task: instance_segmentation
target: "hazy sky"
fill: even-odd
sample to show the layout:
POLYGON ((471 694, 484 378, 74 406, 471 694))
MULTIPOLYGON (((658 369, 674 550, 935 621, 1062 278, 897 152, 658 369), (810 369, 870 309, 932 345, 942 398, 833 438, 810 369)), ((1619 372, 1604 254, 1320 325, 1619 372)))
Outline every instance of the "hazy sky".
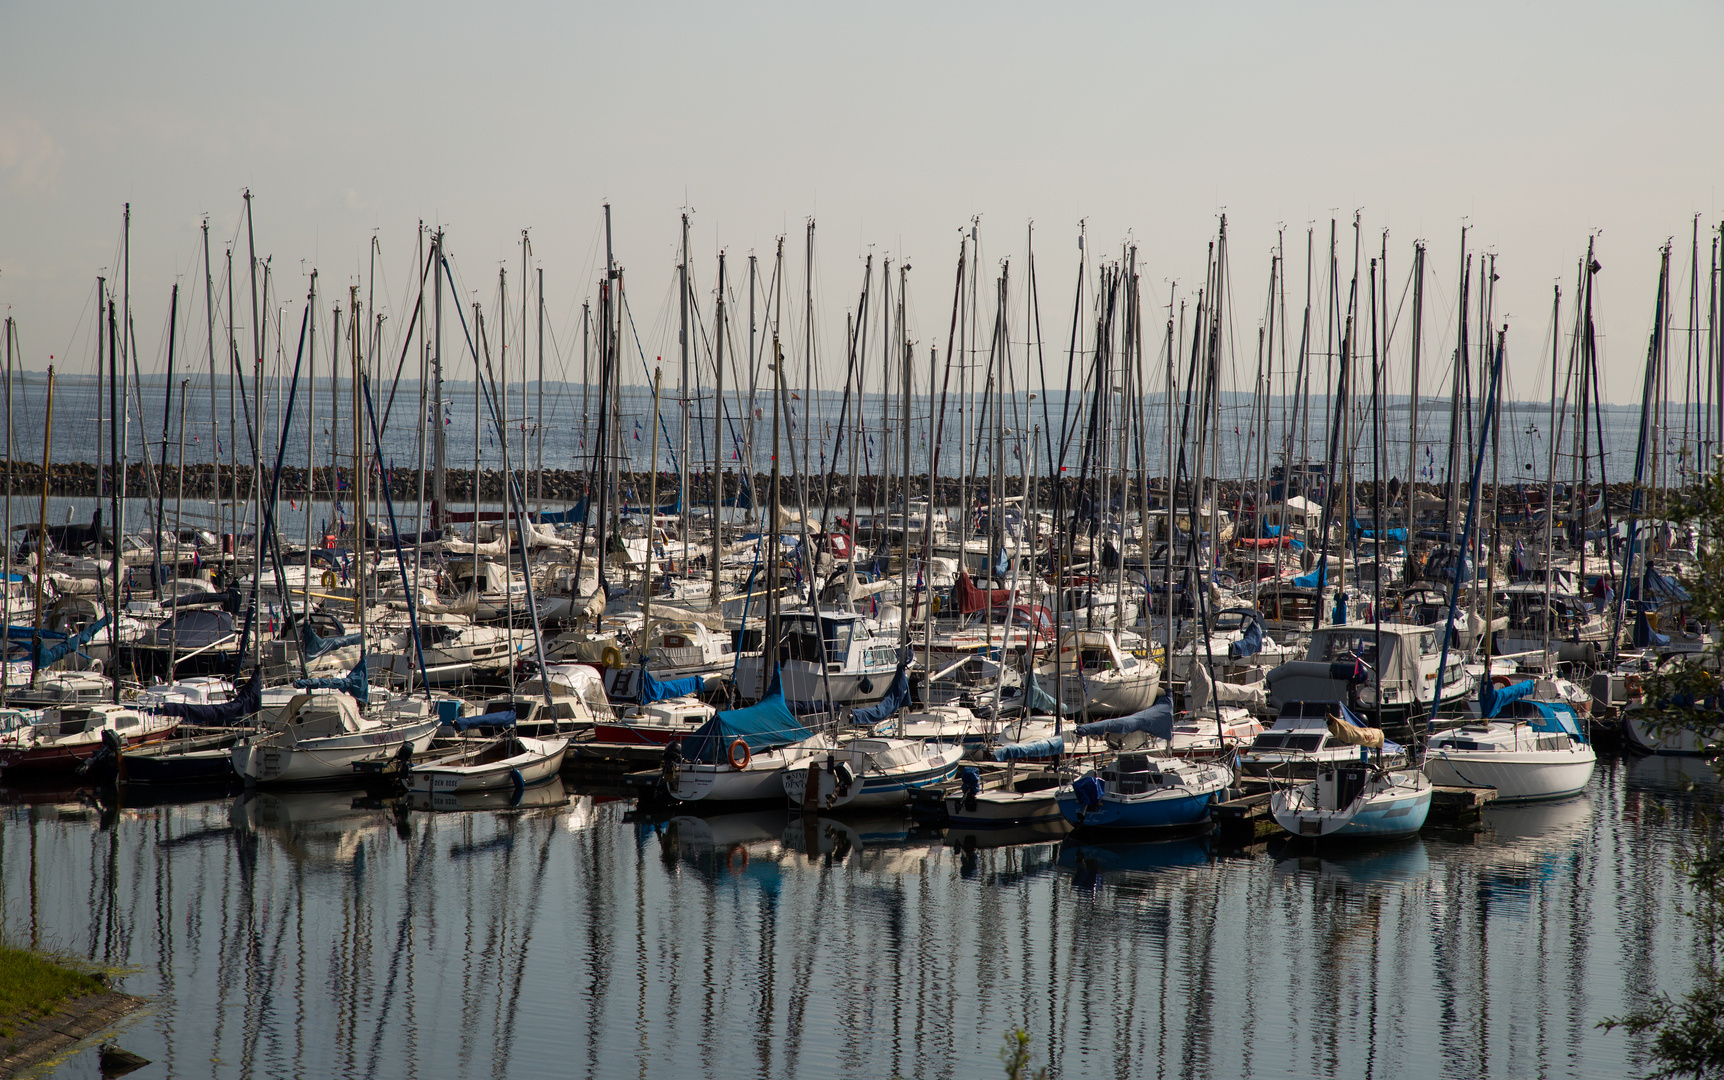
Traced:
MULTIPOLYGON (((979 213, 986 270, 1009 256, 1020 284, 1026 224, 1035 221, 1044 331, 1054 352, 1067 340, 1079 219, 1087 219, 1091 256, 1112 258, 1129 236, 1138 243, 1145 287, 1163 305, 1172 279, 1189 296, 1223 209, 1231 224, 1238 373, 1248 380, 1276 227, 1287 227, 1294 310, 1302 300, 1304 229, 1339 215, 1348 274, 1351 213, 1361 208, 1367 249, 1389 229, 1390 288, 1399 296, 1416 238, 1429 240, 1431 348, 1451 348, 1458 229, 1472 225, 1471 246, 1498 253, 1498 314, 1508 317, 1515 396, 1537 396, 1554 281, 1568 294, 1589 233, 1599 229, 1599 313, 1612 400, 1637 397, 1662 242, 1677 237, 1676 326, 1685 328, 1691 215, 1701 213, 1702 289, 1724 162, 1717 60, 1724 10, 1718 3, 1607 4, 749 5, 20 4, 0 3, 0 300, 18 320, 27 367, 89 370, 94 277, 117 266, 123 203, 132 202, 132 297, 144 370, 160 370, 169 288, 176 277, 201 292, 199 221, 207 213, 218 258, 238 229, 242 189, 253 190, 258 252, 270 255, 293 329, 313 265, 326 296, 364 279, 369 238, 379 236, 392 327, 403 324, 417 222, 442 223, 465 286, 493 304, 499 263, 518 276, 520 230, 529 228, 563 355, 578 354, 578 310, 602 266, 601 202, 609 198, 636 321, 649 354, 673 352, 678 209, 693 206, 693 263, 707 311, 720 246, 737 274, 787 232, 792 289, 800 290, 802 226, 816 217, 820 325, 832 373, 867 251, 910 257, 914 337, 943 346, 960 228, 979 213)), ((181 309, 202 332, 202 306, 181 309)))

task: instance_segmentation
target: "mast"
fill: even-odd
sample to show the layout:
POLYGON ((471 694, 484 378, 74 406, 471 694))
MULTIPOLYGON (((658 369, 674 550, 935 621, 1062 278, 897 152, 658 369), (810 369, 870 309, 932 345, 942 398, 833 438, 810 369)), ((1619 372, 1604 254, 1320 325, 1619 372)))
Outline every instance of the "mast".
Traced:
MULTIPOLYGON (((679 511, 679 530, 683 549, 682 565, 685 575, 688 567, 690 522, 689 499, 690 399, 693 389, 690 377, 689 350, 689 215, 684 211, 681 215, 681 258, 678 269, 680 318, 679 343, 681 370, 680 394, 681 404, 678 507, 679 511)), ((656 503, 649 509, 649 558, 652 534, 656 526, 658 508, 656 503)), ((655 410, 654 418, 655 430, 649 434, 656 450, 656 426, 658 418, 655 410)))
MULTIPOLYGON (((108 341, 109 449, 113 462, 115 478, 110 491, 112 518, 113 551, 109 635, 111 655, 117 658, 119 654, 118 628, 121 605, 120 591, 123 568, 123 519, 126 479, 118 427, 119 410, 122 404, 117 395, 118 366, 117 359, 118 330, 115 300, 110 295, 108 305, 108 341)), ((120 679, 114 678, 112 685, 114 705, 120 703, 120 679)), ((44 471, 43 477, 45 488, 48 473, 44 471)))
POLYGON ((900 650, 909 646, 910 620, 909 606, 910 594, 909 576, 910 548, 909 534, 911 467, 911 407, 913 355, 905 321, 905 291, 910 263, 902 262, 899 268, 899 303, 898 322, 902 360, 900 375, 901 379, 902 511, 901 525, 900 618, 900 650))
POLYGON ((1542 650, 1546 664, 1550 664, 1551 617, 1554 613, 1554 604, 1550 603, 1554 592, 1553 573, 1554 521, 1556 510, 1555 472, 1558 437, 1559 398, 1565 398, 1566 394, 1560 391, 1557 368, 1559 362, 1561 293, 1559 284, 1553 286, 1551 402, 1548 447, 1547 494, 1545 502, 1545 549, 1544 556, 1545 614, 1542 620, 1543 628, 1542 650))
MULTIPOLYGON (((167 459, 170 420, 172 413, 172 398, 177 322, 177 302, 179 286, 175 281, 171 294, 166 386, 163 417, 161 462, 164 473, 167 459)), ((154 568, 152 590, 154 598, 159 601, 162 596, 161 582, 162 572, 162 550, 161 537, 164 524, 165 505, 158 492, 154 534, 154 568)), ((179 543, 176 531, 175 545, 176 567, 176 579, 177 573, 179 543)), ((10 543, 9 533, 5 542, 10 543)))
MULTIPOLYGON (((643 585, 642 614, 642 625, 639 637, 640 645, 638 660, 644 672, 648 659, 651 635, 652 597, 657 579, 649 570, 643 585)), ((651 465, 649 477, 649 504, 656 507, 659 474, 658 469, 658 440, 654 437, 651 441, 651 465)), ((652 423, 656 432, 660 408, 662 380, 662 369, 656 366, 654 370, 652 423)), ((649 526, 648 553, 649 564, 651 559, 651 529, 649 526)))
POLYGON ((357 296, 357 285, 350 285, 349 342, 352 385, 353 491, 355 526, 355 606, 362 650, 365 646, 366 622, 366 577, 368 569, 368 518, 366 506, 366 491, 369 472, 365 454, 364 425, 361 421, 364 407, 363 360, 361 346, 362 311, 357 296))
POLYGON ((536 475, 535 489, 538 520, 543 521, 544 432, 546 424, 543 394, 544 382, 545 304, 543 292, 544 272, 542 266, 537 269, 538 361, 538 375, 536 387, 535 431, 537 440, 536 475))
MULTIPOLYGON (((185 431, 184 424, 189 384, 188 380, 182 380, 179 406, 176 507, 175 524, 176 550, 176 573, 178 566, 178 547, 183 521, 183 506, 185 431)), ((176 618, 174 624, 173 639, 170 644, 168 682, 172 683, 176 680, 175 665, 177 656, 179 624, 176 618)))
POLYGON ((709 607, 718 608, 720 593, 720 559, 722 544, 721 519, 724 487, 722 461, 724 413, 724 344, 726 339, 725 320, 725 252, 721 250, 718 256, 717 296, 715 320, 715 406, 713 460, 711 485, 712 493, 713 519, 711 566, 712 578, 709 607))
MULTIPOLYGON (((0 625, 7 628, 5 632, 10 636, 13 551, 11 546, 15 451, 13 405, 13 348, 15 329, 13 317, 7 316, 4 323, 5 341, 5 381, 4 388, 6 427, 5 444, 5 472, 6 498, 4 512, 3 558, 4 562, 4 589, 0 591, 0 625)), ((9 684, 10 665, 0 661, 0 709, 5 707, 9 684)), ((42 487, 47 488, 47 478, 44 472, 42 487)))
POLYGON ((41 636, 44 605, 44 588, 47 573, 46 554, 48 543, 47 498, 54 399, 55 369, 51 364, 47 370, 46 413, 43 428, 43 446, 38 518, 37 557, 37 568, 35 584, 34 623, 31 654, 32 658, 31 681, 33 686, 39 673, 37 663, 41 650, 41 636))
MULTIPOLYGON (((432 346, 433 394, 432 423, 433 467, 431 530, 443 529, 447 495, 445 403, 443 389, 442 345, 443 341, 443 298, 442 275, 433 275, 437 278, 433 291, 434 329, 432 346)), ((443 262, 443 232, 440 227, 433 236, 433 260, 440 267, 443 262)))
POLYGON ((1419 240, 1414 247, 1413 296, 1410 389, 1408 479, 1405 495, 1407 540, 1405 544, 1404 575, 1410 583, 1413 577, 1412 540, 1414 534, 1415 498, 1418 470, 1418 430, 1423 329, 1423 307, 1425 244, 1419 240))

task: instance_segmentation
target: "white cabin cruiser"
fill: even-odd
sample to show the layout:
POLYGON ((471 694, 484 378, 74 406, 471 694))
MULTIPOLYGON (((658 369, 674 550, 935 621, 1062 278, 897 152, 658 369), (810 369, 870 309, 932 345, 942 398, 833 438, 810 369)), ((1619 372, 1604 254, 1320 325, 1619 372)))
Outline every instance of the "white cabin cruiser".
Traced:
POLYGON ((1403 623, 1354 623, 1321 627, 1313 632, 1304 660, 1285 663, 1268 672, 1269 704, 1276 709, 1291 701, 1344 701, 1382 727, 1408 727, 1432 714, 1433 697, 1439 697, 1437 714, 1460 710, 1476 685, 1476 676, 1465 668, 1460 650, 1450 648, 1445 666, 1439 641, 1440 628, 1403 623), (1436 691, 1439 666, 1442 670, 1440 696, 1436 691))
POLYGON ((355 779, 354 762, 393 756, 406 743, 414 754, 425 752, 443 721, 437 714, 399 721, 377 720, 364 715, 355 699, 343 690, 313 689, 295 694, 279 717, 257 734, 241 740, 232 750, 233 769, 249 784, 351 782, 355 779))
MULTIPOLYGON (((883 697, 897 667, 899 652, 898 635, 882 633, 876 622, 852 612, 822 612, 817 616, 812 612, 796 612, 780 615, 780 639, 776 652, 781 674, 783 697, 792 703, 814 710, 875 702, 883 697)), ((736 682, 745 699, 764 696, 769 657, 763 652, 747 652, 738 659, 736 682)))
POLYGON ((1256 737, 1240 756, 1240 771, 1251 776, 1312 778, 1321 767, 1360 759, 1362 750, 1380 749, 1379 760, 1388 767, 1406 763, 1404 748, 1383 738, 1381 730, 1369 727, 1338 699, 1286 702, 1273 726, 1256 737))

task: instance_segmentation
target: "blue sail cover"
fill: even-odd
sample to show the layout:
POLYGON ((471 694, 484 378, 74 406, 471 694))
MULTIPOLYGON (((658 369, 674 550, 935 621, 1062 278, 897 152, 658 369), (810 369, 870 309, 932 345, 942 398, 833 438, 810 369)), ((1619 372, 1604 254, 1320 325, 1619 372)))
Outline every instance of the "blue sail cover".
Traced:
POLYGON ((704 681, 699 675, 670 680, 660 680, 654 677, 650 671, 643 666, 637 696, 639 703, 643 705, 670 698, 698 694, 704 689, 704 681))
POLYGON ((1525 705, 1532 706, 1536 713, 1530 724, 1532 729, 1541 733, 1554 734, 1566 733, 1578 739, 1582 737, 1578 724, 1578 717, 1573 707, 1566 703, 1539 701, 1528 701, 1525 705))
POLYGON ((347 692, 362 704, 369 704, 369 689, 367 659, 363 654, 357 665, 344 677, 337 679, 299 679, 294 681, 294 687, 304 689, 332 689, 347 692))
POLYGON ((325 638, 317 635, 308 622, 301 626, 300 640, 304 659, 308 661, 316 659, 330 652, 362 643, 362 638, 359 633, 355 633, 325 638))
POLYGON ((1064 753, 1065 746, 1063 736, 1057 735, 1024 743, 1007 743, 994 748, 994 757, 996 761, 1029 760, 1037 760, 1059 755, 1064 753))
POLYGON ((1040 687, 1033 665, 1028 665, 1028 680, 1025 686, 1025 706, 1028 711, 1065 715, 1065 711, 1057 700, 1040 687))
POLYGON ((1230 644, 1228 650, 1229 657, 1235 659, 1243 659, 1257 654, 1262 650, 1264 642, 1263 627, 1260 619, 1255 618, 1244 630, 1240 639, 1230 644))
POLYGON ((9 640, 27 642, 32 640, 39 634, 42 639, 56 641, 64 639, 67 635, 63 632, 44 628, 38 632, 33 626, 12 625, 7 628, 7 636, 9 640))
POLYGON ((513 709, 499 711, 458 718, 450 722, 450 726, 458 733, 463 732, 473 727, 513 727, 517 722, 517 715, 513 709))
POLYGON ((1292 585, 1303 588, 1323 588, 1326 575, 1326 565, 1321 565, 1306 573, 1295 576, 1292 580, 1292 585))
POLYGON ((1173 732, 1173 703, 1170 696, 1163 696, 1151 707, 1129 715, 1075 726, 1075 733, 1080 738, 1102 738, 1111 734, 1126 734, 1140 731, 1169 742, 1173 732))
POLYGON ((786 704, 776 674, 771 693, 754 705, 735 710, 721 711, 682 741, 685 760, 715 764, 728 760, 729 747, 738 739, 742 739, 752 752, 770 750, 809 738, 812 734, 801 726, 786 704))
POLYGON ((160 715, 177 716, 193 725, 209 727, 233 726, 261 710, 262 681, 260 668, 254 668, 250 678, 236 697, 226 703, 210 704, 171 702, 163 704, 152 710, 160 715))
POLYGON ((53 646, 45 647, 40 641, 33 644, 33 663, 37 669, 45 668, 76 651, 89 642, 111 621, 111 616, 105 616, 75 636, 61 641, 53 646))
POLYGON ((1491 679, 1481 679, 1480 688, 1480 703, 1481 715, 1487 719, 1498 717, 1511 704, 1527 697, 1534 691, 1536 685, 1533 680, 1523 680, 1501 688, 1496 687, 1491 679))
POLYGON ((899 663, 892 681, 881 700, 875 703, 853 710, 851 719, 854 724, 862 726, 872 726, 890 717, 909 701, 910 693, 908 666, 911 650, 906 649, 899 663))
POLYGON ((1658 647, 1668 646, 1670 642, 1670 636, 1658 633, 1652 629, 1646 612, 1642 611, 1636 614, 1633 629, 1633 644, 1635 648, 1658 647))

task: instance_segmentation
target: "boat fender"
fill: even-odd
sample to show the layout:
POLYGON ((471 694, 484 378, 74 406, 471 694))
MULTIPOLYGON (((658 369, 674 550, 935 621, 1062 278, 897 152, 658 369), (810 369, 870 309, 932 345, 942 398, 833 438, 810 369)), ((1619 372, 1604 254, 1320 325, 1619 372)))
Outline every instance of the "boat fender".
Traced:
POLYGON ((750 748, 744 739, 737 737, 730 746, 728 755, 729 761, 733 768, 739 771, 746 770, 751 760, 752 754, 750 748))
POLYGON ((870 694, 874 688, 872 680, 868 676, 863 676, 858 683, 858 689, 864 694, 870 694))
POLYGON ((334 589, 338 582, 337 576, 333 570, 326 570, 321 577, 321 584, 324 589, 334 589))
POLYGON ((518 768, 512 768, 509 775, 514 791, 518 793, 524 790, 526 784, 523 776, 518 768))
POLYGON ((622 667, 622 655, 616 647, 606 646, 601 653, 601 665, 608 670, 622 667))

